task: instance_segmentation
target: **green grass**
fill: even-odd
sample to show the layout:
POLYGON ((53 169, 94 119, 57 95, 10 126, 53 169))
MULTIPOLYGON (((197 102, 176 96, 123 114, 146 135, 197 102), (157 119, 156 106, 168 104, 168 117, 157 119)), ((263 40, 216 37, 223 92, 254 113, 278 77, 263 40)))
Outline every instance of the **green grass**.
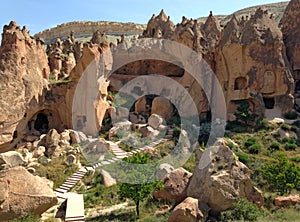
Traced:
POLYGON ((71 165, 69 166, 65 164, 65 156, 60 156, 62 157, 52 158, 52 161, 46 164, 42 164, 37 167, 36 166, 36 170, 35 175, 42 176, 40 177, 45 177, 50 180, 54 182, 53 190, 60 186, 63 182, 75 172, 79 169, 77 165, 71 165))

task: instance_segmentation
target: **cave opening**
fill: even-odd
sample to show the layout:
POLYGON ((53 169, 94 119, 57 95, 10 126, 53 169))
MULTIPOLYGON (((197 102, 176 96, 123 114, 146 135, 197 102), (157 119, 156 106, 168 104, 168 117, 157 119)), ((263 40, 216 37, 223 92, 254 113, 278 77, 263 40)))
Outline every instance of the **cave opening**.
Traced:
POLYGON ((49 121, 47 115, 43 114, 44 113, 39 113, 36 118, 36 119, 34 123, 34 129, 42 133, 47 133, 49 129, 49 121))
POLYGON ((265 106, 266 109, 273 109, 275 104, 275 102, 274 98, 269 98, 263 97, 263 99, 265 106))

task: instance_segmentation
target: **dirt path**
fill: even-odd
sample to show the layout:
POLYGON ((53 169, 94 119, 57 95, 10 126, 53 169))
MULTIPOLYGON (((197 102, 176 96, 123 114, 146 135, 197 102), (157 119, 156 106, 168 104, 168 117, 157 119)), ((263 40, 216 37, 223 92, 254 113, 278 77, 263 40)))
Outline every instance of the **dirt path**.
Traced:
POLYGON ((105 215, 109 214, 114 211, 116 211, 122 209, 135 209, 135 206, 128 206, 128 202, 126 202, 119 204, 115 205, 105 208, 102 207, 89 209, 86 210, 86 216, 87 218, 100 216, 101 215, 105 215))

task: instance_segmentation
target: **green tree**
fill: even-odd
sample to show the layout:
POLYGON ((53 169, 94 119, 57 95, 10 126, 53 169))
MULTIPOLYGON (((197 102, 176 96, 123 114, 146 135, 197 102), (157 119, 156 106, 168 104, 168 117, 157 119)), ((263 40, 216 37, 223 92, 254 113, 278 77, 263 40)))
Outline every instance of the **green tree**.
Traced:
MULTIPOLYGON (((139 216, 139 210, 140 202, 150 197, 155 190, 163 188, 163 184, 162 181, 147 182, 149 181, 153 181, 146 177, 147 173, 141 172, 137 170, 132 170, 132 168, 129 174, 128 172, 127 178, 131 181, 144 181, 144 183, 136 184, 126 183, 122 183, 119 190, 120 198, 123 199, 127 198, 131 199, 135 202, 136 206, 136 212, 138 218, 139 216)), ((140 154, 141 153, 137 153, 132 156, 123 159, 127 162, 134 164, 146 164, 150 163, 150 156, 148 153, 144 155, 140 154)))
POLYGON ((248 125, 251 123, 255 122, 256 118, 257 118, 257 114, 251 112, 250 109, 250 105, 248 101, 240 101, 238 102, 237 103, 237 110, 234 114, 236 118, 236 121, 243 124, 248 125))
POLYGON ((263 177, 268 181, 269 187, 269 188, 278 192, 282 195, 286 193, 290 193, 292 189, 295 189, 300 190, 300 168, 298 167, 293 163, 288 160, 286 156, 280 156, 277 163, 269 164, 271 165, 266 165, 263 169, 263 177))

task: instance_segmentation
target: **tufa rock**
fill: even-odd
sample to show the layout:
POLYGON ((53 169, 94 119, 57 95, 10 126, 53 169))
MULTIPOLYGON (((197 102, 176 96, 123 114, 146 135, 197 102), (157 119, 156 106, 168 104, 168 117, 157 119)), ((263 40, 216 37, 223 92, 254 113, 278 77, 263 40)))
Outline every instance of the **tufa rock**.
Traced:
POLYGON ((238 159, 231 149, 225 145, 227 141, 220 139, 215 144, 215 145, 205 150, 199 163, 196 167, 187 189, 187 195, 191 197, 196 198, 200 201, 207 204, 211 209, 213 213, 216 213, 227 210, 232 208, 232 204, 239 198, 243 197, 256 204, 260 207, 262 206, 264 200, 261 192, 254 187, 251 183, 250 174, 250 170, 242 163, 238 159))
POLYGON ((189 180, 192 175, 191 173, 180 167, 180 168, 174 170, 170 173, 164 178, 164 188, 161 190, 154 192, 154 194, 155 198, 159 198, 164 200, 171 201, 179 202, 183 200, 187 197, 186 190, 189 180))
POLYGON ((24 217, 30 214, 35 215, 40 215, 53 206, 57 204, 57 198, 52 189, 50 181, 44 178, 34 176, 28 172, 25 168, 21 167, 17 167, 6 170, 0 172, 0 209, 1 207, 0 216, 0 220, 3 221, 24 217))
POLYGON ((206 221, 207 215, 204 215, 199 208, 199 202, 197 199, 189 197, 188 196, 185 200, 175 207, 170 216, 168 219, 168 222, 202 222, 206 221))
POLYGON ((0 156, 0 170, 5 169, 12 168, 17 166, 21 166, 25 164, 25 162, 21 154, 15 151, 7 151, 9 152, 1 153, 0 156))
POLYGON ((110 187, 116 184, 117 184, 116 180, 106 171, 102 169, 100 172, 100 176, 102 181, 102 184, 106 187, 110 187))

